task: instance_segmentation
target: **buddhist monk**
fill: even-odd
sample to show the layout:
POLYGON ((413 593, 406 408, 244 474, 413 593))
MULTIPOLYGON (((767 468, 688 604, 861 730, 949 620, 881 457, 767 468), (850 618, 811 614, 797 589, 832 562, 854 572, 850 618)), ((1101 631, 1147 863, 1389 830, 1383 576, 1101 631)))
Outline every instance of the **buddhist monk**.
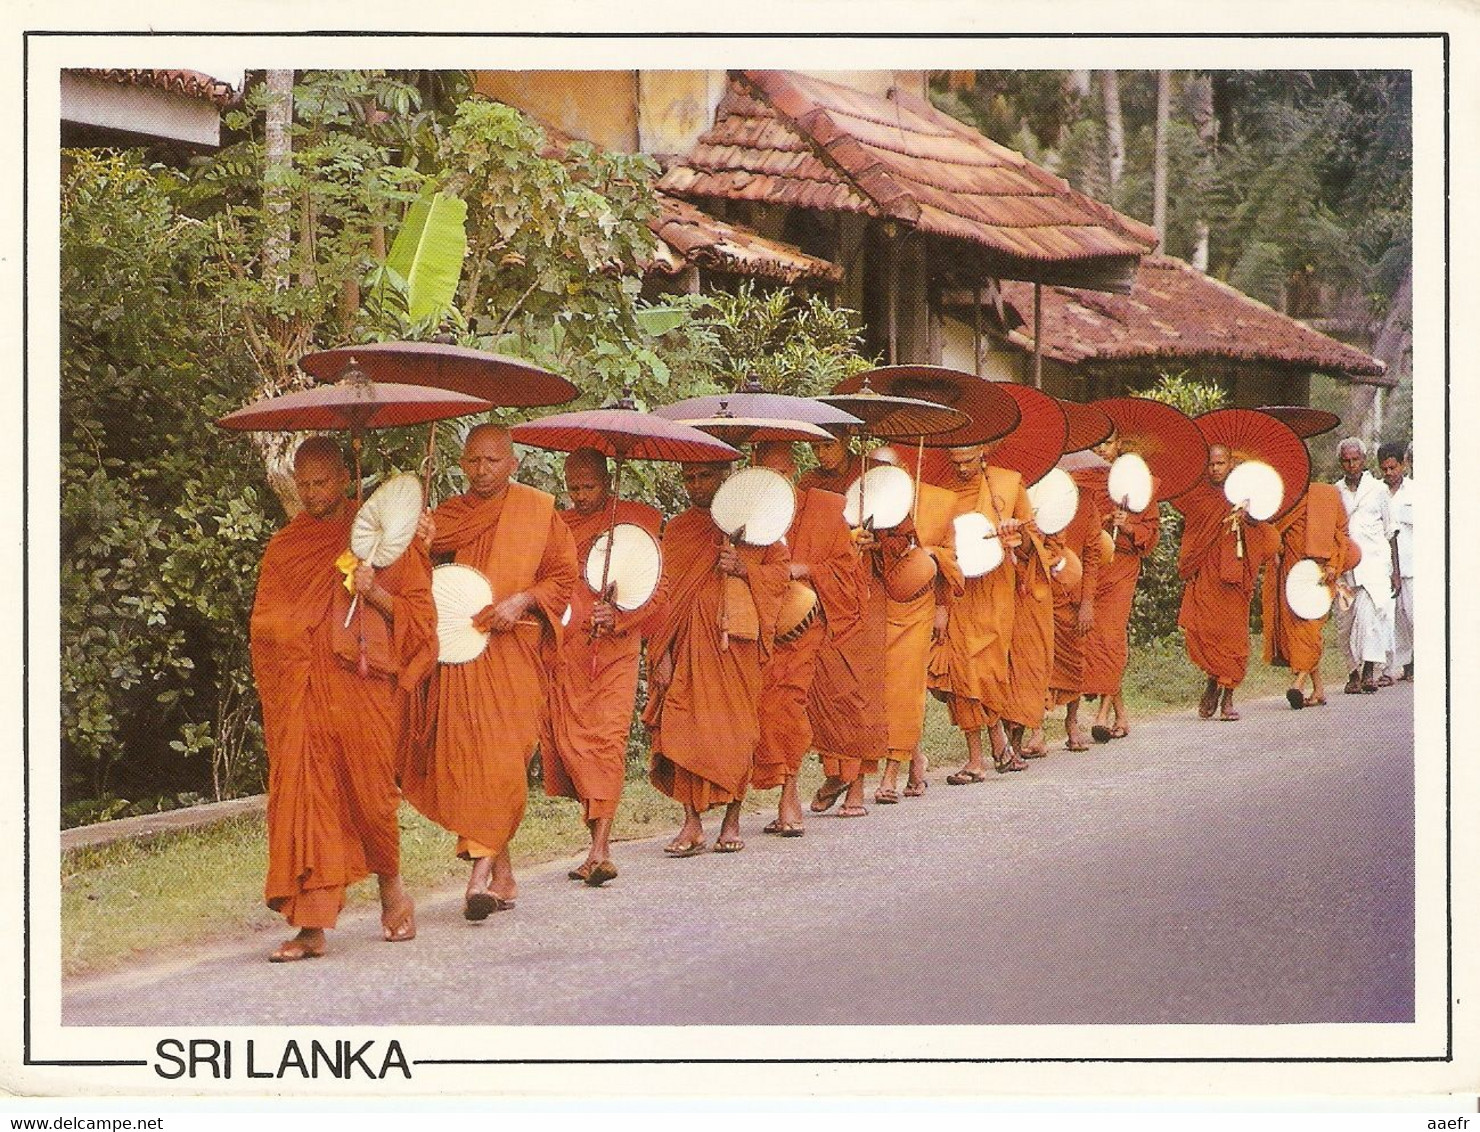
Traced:
POLYGON ((1022 540, 1013 550, 1016 585, 1014 592, 1015 607, 1008 653, 1010 658, 1007 700, 1000 712, 1007 724, 1008 741, 1023 758, 1046 757, 1047 749, 1042 729, 1048 703, 1050 681, 1053 669, 1054 631, 1053 593, 1049 573, 1060 557, 1032 519, 1032 510, 1024 488, 1024 506, 1030 518, 1022 523, 1022 540))
POLYGON ((1064 553, 1072 553, 1081 563, 1081 577, 1067 582, 1062 566, 1050 572, 1053 618, 1053 663, 1049 683, 1050 698, 1054 706, 1065 705, 1066 750, 1087 751, 1089 741, 1080 726, 1078 713, 1084 669, 1084 644, 1096 618, 1095 601, 1101 557, 1101 519, 1093 494, 1095 474, 1108 469, 1092 466, 1104 463, 1100 460, 1086 461, 1081 454, 1065 459, 1079 462, 1070 472, 1079 490, 1078 505, 1069 525, 1052 540, 1060 563, 1064 553))
POLYGON ((378 571, 347 553, 354 509, 344 494, 350 478, 340 449, 326 436, 307 439, 294 455, 294 480, 303 509, 270 540, 262 562, 251 620, 251 662, 261 701, 269 768, 267 820, 269 864, 265 888, 266 903, 300 931, 270 954, 272 962, 290 962, 324 955, 326 929, 334 927, 348 886, 373 871, 379 879, 383 936, 390 942, 410 941, 416 933, 414 906, 401 881, 395 762, 403 695, 432 669, 436 655, 436 621, 425 549, 415 544, 393 564, 378 571), (345 587, 347 569, 362 612, 345 626, 351 601, 345 587), (363 629, 365 665, 361 676, 360 637, 363 629))
POLYGON ((1352 568, 1360 555, 1349 536, 1346 509, 1335 486, 1313 481, 1302 499, 1274 524, 1281 540, 1263 580, 1263 629, 1265 662, 1276 665, 1289 665, 1292 683, 1285 696, 1293 710, 1327 704, 1320 666, 1324 645, 1324 628, 1328 615, 1314 620, 1296 616, 1286 599, 1286 582, 1292 568, 1305 557, 1320 563, 1322 582, 1331 587, 1342 572, 1352 568), (1304 694, 1305 680, 1311 681, 1311 695, 1304 694))
POLYGON ((424 815, 458 835, 456 853, 472 863, 463 916, 475 922, 513 906, 517 890, 508 847, 523 817, 527 791, 527 767, 541 732, 549 687, 548 669, 560 641, 563 616, 578 576, 571 528, 557 515, 554 497, 510 480, 517 466, 508 430, 486 423, 469 432, 459 461, 470 491, 444 501, 431 516, 430 553, 480 570, 490 581, 493 599, 472 621, 489 638, 482 654, 467 664, 437 666, 407 745, 402 779, 404 794, 424 815))
POLYGON ((714 806, 726 807, 714 851, 732 854, 744 848, 738 823, 759 737, 759 705, 762 660, 770 651, 789 572, 787 548, 780 542, 764 548, 732 543, 716 525, 708 510, 729 469, 724 463, 683 464, 682 477, 693 507, 674 517, 665 528, 663 582, 666 601, 648 640, 652 691, 643 717, 652 734, 651 780, 657 788, 684 806, 684 823, 664 852, 673 857, 691 857, 708 849, 701 815, 714 806))
MULTIPOLYGON (((569 624, 563 635, 553 676, 548 725, 540 743, 547 795, 579 799, 592 841, 586 859, 567 876, 597 888, 619 875, 610 855, 610 834, 625 779, 627 742, 636 693, 644 624, 653 613, 654 603, 626 613, 598 595, 583 581, 573 586, 569 624)), ((583 566, 596 540, 616 523, 637 525, 657 537, 661 531, 662 514, 644 502, 613 499, 608 461, 600 452, 584 448, 567 456, 563 476, 572 507, 559 513, 573 536, 578 564, 583 566)))
MULTIPOLYGON (((1109 497, 1108 468, 1084 473, 1081 489, 1090 491, 1105 529, 1113 540, 1113 555, 1100 561, 1095 595, 1094 620, 1084 640, 1081 691, 1086 695, 1099 697, 1099 707, 1090 733, 1098 743, 1130 735, 1130 720, 1121 690, 1129 654, 1128 629, 1142 563, 1153 552, 1159 536, 1159 508, 1154 496, 1146 508, 1133 514, 1109 497)), ((1124 451, 1118 430, 1093 450, 1111 465, 1124 451)))
MULTIPOLYGON (((818 657, 823 674, 820 687, 814 682, 814 702, 825 692, 836 689, 839 699, 808 711, 814 730, 814 739, 826 777, 809 805, 813 813, 825 813, 842 798, 837 815, 844 818, 865 817, 868 812, 863 803, 867 775, 873 773, 886 754, 887 722, 884 703, 887 636, 887 598, 883 586, 883 547, 871 531, 858 530, 851 533, 861 562, 862 605, 855 627, 838 632, 818 657)), ((822 490, 844 495, 859 472, 843 442, 832 440, 812 443, 819 466, 801 477, 798 490, 822 490)))
MULTIPOLYGON (((974 509, 988 518, 1005 551, 1003 563, 977 578, 965 578, 962 595, 950 605, 945 639, 935 646, 930 663, 929 688, 946 701, 953 724, 964 734, 967 757, 962 767, 946 778, 949 785, 980 783, 987 778, 980 735, 988 729, 994 766, 1000 772, 1027 769, 1005 736, 1002 720, 1011 703, 1008 655, 1016 614, 1017 550, 1021 547, 1032 512, 1021 476, 1012 470, 985 465, 990 445, 950 449, 958 516, 974 509)), ((956 551, 959 556, 964 550, 958 541, 956 551)))
POLYGON ((1227 445, 1213 444, 1210 448, 1205 478, 1173 501, 1185 518, 1177 568, 1184 585, 1178 624, 1184 631, 1189 659, 1208 676, 1197 712, 1202 719, 1212 718, 1216 710, 1223 721, 1238 721, 1233 692, 1245 676, 1249 652, 1249 609, 1260 565, 1272 555, 1279 539, 1271 524, 1252 521, 1241 513, 1234 514, 1222 487, 1235 462, 1227 445), (1238 554, 1238 530, 1242 529, 1243 554, 1238 554))
POLYGON ((920 745, 927 699, 928 671, 933 648, 945 641, 952 603, 964 593, 964 584, 954 552, 954 520, 957 503, 955 493, 915 478, 916 501, 911 513, 895 532, 932 559, 936 574, 923 590, 911 596, 900 591, 897 579, 892 579, 887 607, 888 634, 886 652, 885 712, 887 720, 888 754, 874 799, 876 804, 893 804, 899 800, 898 775, 901 767, 909 768, 903 796, 919 797, 926 792, 928 761, 920 745))
MULTIPOLYGON (((817 707, 825 730, 831 725, 830 716, 842 716, 835 731, 859 726, 861 698, 856 681, 843 665, 833 664, 823 673, 825 685, 822 696, 814 697, 819 661, 835 630, 844 637, 856 629, 866 597, 863 565, 843 516, 844 496, 817 488, 798 489, 796 515, 785 539, 790 556, 790 591, 784 609, 800 611, 807 600, 815 602, 810 619, 797 629, 780 624, 775 647, 764 665, 760 710, 760 737, 751 784, 758 790, 781 786, 777 818, 763 831, 792 838, 804 834, 803 814, 796 783, 802 761, 814 743, 813 707, 817 707)), ((768 442, 755 446, 754 463, 794 480, 798 472, 790 442, 768 442)))

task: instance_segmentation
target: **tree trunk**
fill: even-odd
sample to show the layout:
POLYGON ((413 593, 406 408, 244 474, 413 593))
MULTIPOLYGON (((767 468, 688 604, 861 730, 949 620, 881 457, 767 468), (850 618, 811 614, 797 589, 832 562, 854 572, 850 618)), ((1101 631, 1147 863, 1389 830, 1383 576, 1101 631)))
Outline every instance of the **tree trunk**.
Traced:
MULTIPOLYGON (((1219 124, 1215 111, 1212 78, 1203 73, 1186 78, 1189 111, 1204 149, 1200 162, 1200 174, 1204 185, 1209 184, 1218 147, 1219 124)), ((1206 272, 1208 268, 1210 245, 1210 227, 1205 218, 1199 218, 1195 224, 1196 238, 1192 256, 1192 265, 1200 271, 1206 272)))
POLYGON ((291 124, 293 116, 293 94, 294 72, 290 70, 268 70, 266 74, 267 101, 265 111, 264 208, 270 218, 263 246, 263 279, 276 290, 285 290, 289 283, 287 267, 291 248, 291 202, 284 182, 291 165, 291 124))
POLYGON ((1153 177, 1153 226, 1156 231, 1162 250, 1166 250, 1168 151, 1171 75, 1170 71, 1162 70, 1157 73, 1157 106, 1155 128, 1155 143, 1153 177))
POLYGON ((1125 142, 1117 71, 1100 71, 1102 100, 1104 104, 1109 182, 1112 192, 1112 203, 1119 203, 1113 197, 1123 174, 1125 162, 1125 142))
MULTIPOLYGON (((1397 376, 1400 382, 1414 379, 1407 371, 1410 364, 1412 345, 1412 264, 1393 295, 1385 318, 1373 342, 1372 354, 1387 365, 1389 374, 1397 376)), ((1379 387, 1353 384, 1349 397, 1348 418, 1358 422, 1357 434, 1367 442, 1371 451, 1382 441, 1382 400, 1379 387)))

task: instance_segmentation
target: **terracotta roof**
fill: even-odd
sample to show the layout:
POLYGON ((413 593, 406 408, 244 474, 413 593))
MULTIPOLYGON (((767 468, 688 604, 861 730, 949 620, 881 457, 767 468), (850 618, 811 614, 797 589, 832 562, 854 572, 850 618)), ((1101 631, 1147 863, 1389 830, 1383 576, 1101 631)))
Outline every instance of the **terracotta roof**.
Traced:
MULTIPOLYGON (((1396 385, 1381 361, 1314 330, 1172 256, 1155 255, 1142 259, 1133 291, 1124 296, 1060 287, 1043 288, 1043 355, 1065 363, 1162 358, 1187 360, 1214 359, 1282 364, 1377 385, 1396 385)), ((1004 294, 1020 311, 1032 311, 1032 286, 1004 281, 1004 294)), ((1008 340, 1031 351, 1034 337, 1030 325, 1010 332, 1008 340)))
POLYGON ((75 73, 128 85, 144 86, 176 93, 192 99, 209 102, 221 108, 230 106, 240 99, 242 93, 230 85, 202 72, 189 70, 79 68, 75 73))
POLYGON ((1048 281, 1076 282, 1053 272, 1068 265, 1119 265, 1122 286, 1135 259, 1153 250, 1157 241, 1153 230, 1071 189, 1067 183, 918 98, 898 91, 883 99, 792 71, 731 71, 728 91, 717 107, 714 127, 702 135, 689 155, 664 174, 659 188, 690 197, 714 196, 830 211, 853 211, 896 220, 931 234, 972 244, 1005 272, 1048 281))
POLYGON ((790 245, 764 237, 744 227, 722 221, 685 202, 664 194, 658 194, 659 213, 648 225, 659 241, 659 251, 650 269, 674 275, 688 265, 735 275, 764 277, 789 284, 804 282, 841 283, 844 272, 839 265, 807 254, 790 245))

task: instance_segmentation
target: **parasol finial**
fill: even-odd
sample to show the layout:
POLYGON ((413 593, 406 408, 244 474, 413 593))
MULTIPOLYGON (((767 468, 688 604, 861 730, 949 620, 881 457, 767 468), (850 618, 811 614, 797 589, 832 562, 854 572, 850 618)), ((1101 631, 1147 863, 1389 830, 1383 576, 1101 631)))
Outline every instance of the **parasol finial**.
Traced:
POLYGON ((737 392, 746 393, 762 393, 766 391, 754 371, 746 375, 745 380, 737 392))
POLYGON ((631 387, 624 387, 623 391, 613 407, 617 409, 629 411, 636 411, 637 408, 631 387))

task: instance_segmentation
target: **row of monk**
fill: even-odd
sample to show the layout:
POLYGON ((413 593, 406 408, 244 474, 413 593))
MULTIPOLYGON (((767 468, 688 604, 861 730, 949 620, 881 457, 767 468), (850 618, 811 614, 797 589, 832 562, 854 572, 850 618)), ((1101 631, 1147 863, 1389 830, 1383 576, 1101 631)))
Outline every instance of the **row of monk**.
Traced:
MULTIPOLYGON (((855 531, 844 518, 844 493, 854 475, 841 442, 815 443, 818 467, 799 478, 791 444, 757 444, 752 459, 794 482, 797 502, 789 533, 767 547, 731 542, 708 510, 731 469, 726 463, 682 466, 690 508, 666 521, 648 504, 613 500, 606 460, 590 450, 568 456, 564 474, 572 508, 558 511, 553 497, 512 480, 518 464, 507 430, 483 424, 469 432, 460 459, 469 490, 422 515, 410 549, 381 570, 344 555, 354 514, 344 456, 327 437, 306 439, 294 459, 302 511, 270 541, 261 568, 250 634, 269 757, 267 902, 300 931, 271 954, 277 963, 321 956, 349 885, 373 873, 379 878, 384 939, 397 943, 416 936, 414 905, 400 880, 397 808, 401 797, 457 836, 456 852, 471 864, 463 915, 474 922, 513 905, 517 891, 508 848, 525 812, 528 761, 540 750, 547 792, 580 801, 592 844, 571 878, 596 887, 617 876, 608 843, 625 776, 627 737, 645 647, 652 783, 684 808, 683 826, 663 851, 674 857, 741 851, 741 803, 748 789, 780 788, 777 816, 764 832, 799 838, 805 817, 796 782, 804 757, 816 750, 826 774, 809 810, 864 817, 866 776, 879 772, 875 805, 923 794, 927 784, 920 740, 928 695, 942 699, 965 739, 966 761, 946 781, 960 785, 1023 769, 1045 750, 1043 719, 1053 705, 1066 705, 1069 748, 1088 746, 1077 708, 1085 695, 1100 700, 1091 732, 1101 742, 1130 732, 1120 683, 1128 660, 1127 630, 1140 564, 1158 540, 1157 503, 1131 514, 1110 500, 1104 467, 1119 453, 1115 434, 1095 450, 1104 459, 1075 472, 1080 503, 1071 523, 1053 537, 1038 529, 1020 473, 991 464, 991 445, 951 450, 929 483, 920 478, 913 513, 889 531, 855 531), (662 579, 648 605, 624 611, 579 581, 578 563, 613 521, 638 525, 662 540, 662 579), (470 663, 440 664, 431 565, 451 560, 486 574, 495 598, 472 619, 488 644, 470 663), (1000 566, 967 578, 957 562, 954 519, 969 510, 984 515, 1003 544, 1000 566), (783 604, 797 582, 816 594, 814 615, 778 634, 783 604), (917 593, 901 585, 901 573, 922 551, 933 563, 917 593), (702 824, 714 808, 724 813, 712 846, 702 824), (1080 560, 1079 577, 1061 571, 1068 550, 1080 560)), ((1233 462, 1227 447, 1212 445, 1205 480, 1175 501, 1186 519, 1178 567, 1186 585, 1180 618, 1191 659, 1209 677, 1199 714, 1237 720, 1232 696, 1247 667, 1249 606, 1260 567, 1273 556, 1321 558, 1333 577, 1344 569, 1345 513, 1315 490, 1281 524, 1234 522, 1220 486, 1233 462)), ((1268 617, 1271 649, 1299 674, 1318 674, 1321 623, 1268 617)))

